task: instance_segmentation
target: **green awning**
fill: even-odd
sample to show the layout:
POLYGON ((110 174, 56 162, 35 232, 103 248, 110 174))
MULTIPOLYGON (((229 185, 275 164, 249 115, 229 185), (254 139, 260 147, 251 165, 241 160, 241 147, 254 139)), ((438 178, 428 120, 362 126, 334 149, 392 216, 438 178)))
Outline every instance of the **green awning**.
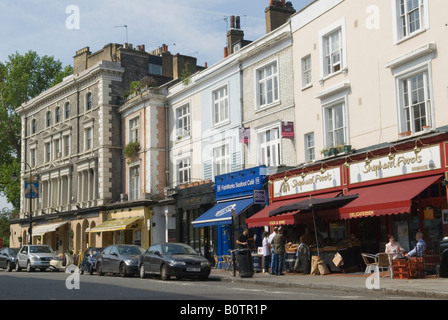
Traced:
POLYGON ((131 217, 129 218, 115 219, 111 220, 107 220, 95 227, 90 229, 89 233, 96 232, 105 232, 123 230, 129 229, 130 226, 135 222, 144 218, 142 217, 131 217))

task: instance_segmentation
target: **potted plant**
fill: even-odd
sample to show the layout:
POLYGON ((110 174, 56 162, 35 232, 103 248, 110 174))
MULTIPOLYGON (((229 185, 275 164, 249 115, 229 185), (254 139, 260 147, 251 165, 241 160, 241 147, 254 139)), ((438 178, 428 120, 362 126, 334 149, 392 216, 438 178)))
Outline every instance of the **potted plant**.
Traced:
POLYGON ((133 142, 129 142, 125 147, 123 152, 126 159, 127 158, 134 158, 140 150, 140 143, 137 141, 133 142))
POLYGON ((22 243, 22 237, 19 236, 18 239, 19 243, 22 243))
POLYGON ((329 148, 325 148, 321 150, 321 153, 324 157, 328 157, 329 155, 329 148))
POLYGON ((329 156, 333 156, 338 154, 338 148, 336 147, 330 147, 329 152, 329 156))

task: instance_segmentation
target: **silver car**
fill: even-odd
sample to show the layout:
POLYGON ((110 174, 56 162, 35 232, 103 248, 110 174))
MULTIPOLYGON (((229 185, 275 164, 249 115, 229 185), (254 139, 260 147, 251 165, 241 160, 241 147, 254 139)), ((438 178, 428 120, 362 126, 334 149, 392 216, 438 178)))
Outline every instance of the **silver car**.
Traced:
POLYGON ((17 255, 15 270, 20 272, 23 267, 29 272, 33 271, 37 268, 44 272, 50 265, 50 261, 57 256, 56 255, 49 245, 23 245, 19 251, 17 255))

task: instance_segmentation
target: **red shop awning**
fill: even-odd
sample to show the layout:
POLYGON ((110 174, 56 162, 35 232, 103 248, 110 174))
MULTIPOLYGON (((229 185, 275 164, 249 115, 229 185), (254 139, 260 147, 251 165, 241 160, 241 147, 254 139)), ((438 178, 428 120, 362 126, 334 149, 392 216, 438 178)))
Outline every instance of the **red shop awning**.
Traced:
MULTIPOLYGON (((246 222, 249 228, 268 226, 285 225, 293 225, 298 223, 303 222, 307 219, 311 219, 311 216, 307 213, 300 213, 297 211, 290 212, 276 216, 269 217, 269 212, 276 209, 277 209, 283 206, 305 200, 309 198, 309 196, 306 196, 298 198, 274 202, 246 220, 246 222)), ((327 194, 314 196, 315 198, 330 197, 335 197, 341 192, 336 192, 332 193, 327 194)))
POLYGON ((410 213, 413 198, 441 178, 441 176, 432 176, 428 177, 414 179, 371 186, 352 189, 346 195, 359 194, 358 198, 347 204, 339 209, 341 219, 358 218, 385 215, 406 213, 410 213))

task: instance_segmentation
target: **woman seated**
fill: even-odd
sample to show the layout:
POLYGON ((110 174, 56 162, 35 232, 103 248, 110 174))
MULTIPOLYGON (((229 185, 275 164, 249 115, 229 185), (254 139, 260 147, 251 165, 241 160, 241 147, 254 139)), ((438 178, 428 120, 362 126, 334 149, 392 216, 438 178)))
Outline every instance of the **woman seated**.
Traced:
POLYGON ((403 253, 404 249, 400 246, 400 244, 394 240, 394 236, 393 235, 389 235, 388 240, 389 238, 389 243, 386 244, 385 251, 389 256, 390 261, 392 262, 392 260, 403 258, 403 253))

